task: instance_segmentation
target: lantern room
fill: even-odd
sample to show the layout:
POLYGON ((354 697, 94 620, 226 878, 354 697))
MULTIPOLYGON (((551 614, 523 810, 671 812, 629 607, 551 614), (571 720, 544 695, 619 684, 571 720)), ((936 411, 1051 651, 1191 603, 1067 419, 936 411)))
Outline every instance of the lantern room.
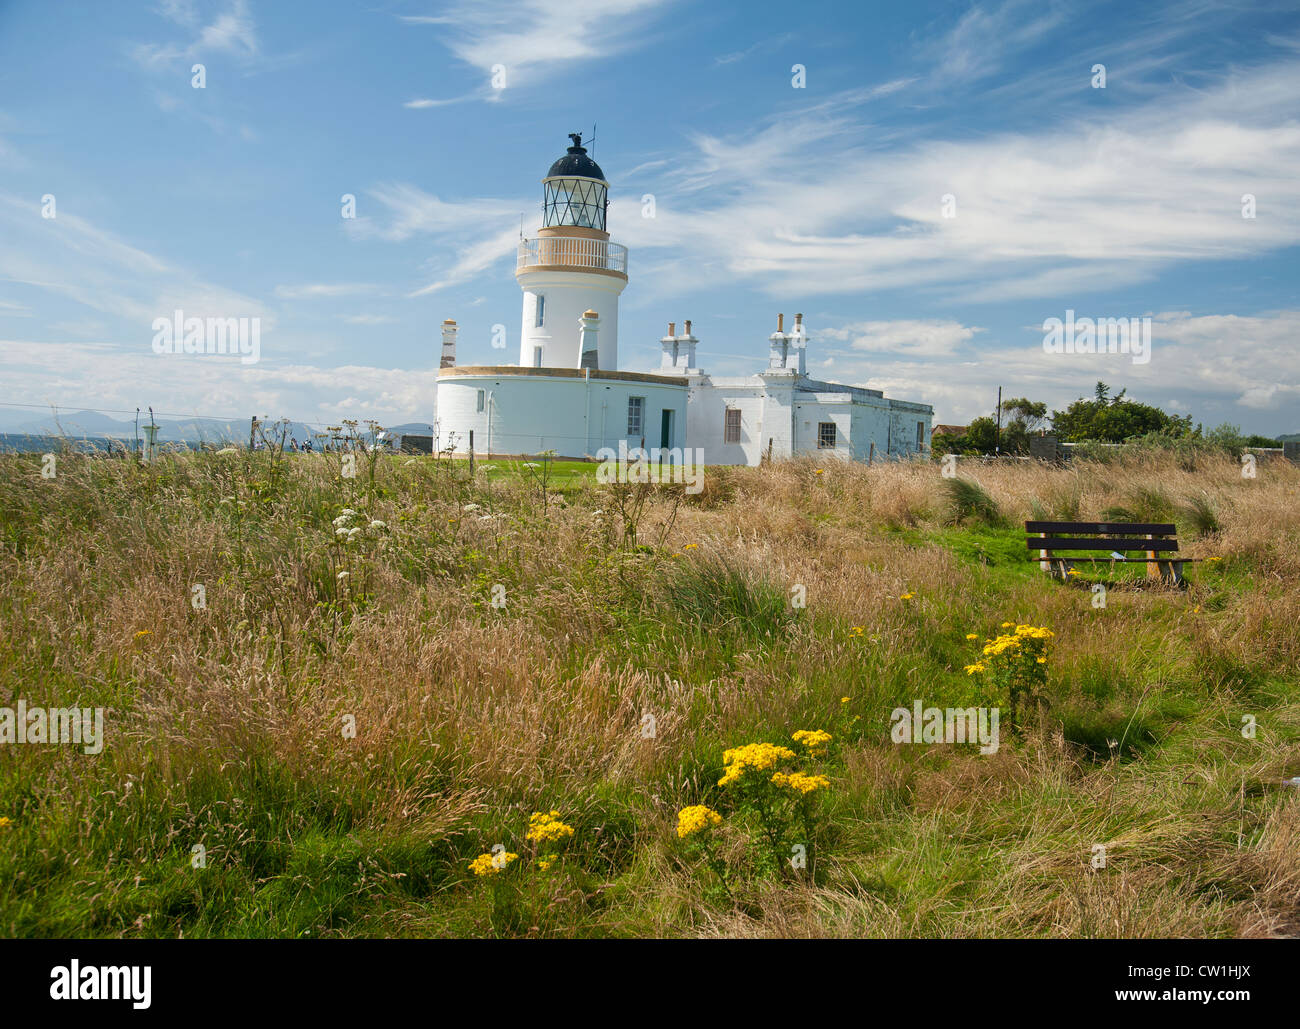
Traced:
POLYGON ((600 168, 583 147, 580 133, 569 133, 573 145, 568 148, 566 154, 554 162, 543 181, 544 187, 543 228, 574 226, 606 232, 606 215, 608 203, 608 185, 600 168))

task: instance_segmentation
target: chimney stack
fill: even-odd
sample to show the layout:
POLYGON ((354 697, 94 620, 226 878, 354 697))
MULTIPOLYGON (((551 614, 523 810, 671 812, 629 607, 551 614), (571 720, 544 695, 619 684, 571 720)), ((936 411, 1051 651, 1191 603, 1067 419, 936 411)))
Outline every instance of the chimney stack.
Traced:
POLYGON ((442 325, 442 348, 440 368, 450 368, 455 367, 456 351, 456 343, 458 328, 454 319, 445 319, 442 325))
POLYGON ((599 369, 597 337, 599 325, 599 317, 596 311, 588 308, 580 319, 580 359, 579 368, 597 370, 599 369))

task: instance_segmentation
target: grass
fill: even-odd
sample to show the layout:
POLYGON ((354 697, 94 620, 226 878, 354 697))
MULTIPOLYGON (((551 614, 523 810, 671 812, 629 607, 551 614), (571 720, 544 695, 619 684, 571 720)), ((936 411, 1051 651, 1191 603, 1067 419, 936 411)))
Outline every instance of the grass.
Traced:
MULTIPOLYGON (((839 466, 797 461, 756 469, 708 469, 705 493, 594 483, 594 465, 557 461, 545 481, 518 461, 449 462, 390 456, 344 480, 335 455, 183 454, 145 466, 66 453, 46 480, 37 455, 0 456, 0 705, 102 706, 108 741, 97 757, 68 746, 0 745, 0 934, 12 936, 1036 936, 1292 936, 1300 932, 1300 792, 1280 783, 1300 772, 1300 468, 1269 461, 1248 481, 1231 459, 1198 459, 1194 470, 1154 457, 1057 469, 1021 463, 975 469, 958 497, 934 465, 839 466), (835 735, 830 789, 820 796, 816 867, 807 874, 739 874, 724 897, 675 836, 676 811, 693 803, 728 810, 719 780, 723 749, 815 727, 835 735), (891 743, 894 707, 970 705, 978 643, 1008 620, 1053 628, 1045 714, 983 757, 972 746, 891 743), (1080 583, 1055 583, 1029 561, 1018 523, 1040 511, 1092 520, 1117 507, 1178 520, 1188 555, 1222 559, 1189 566, 1189 589, 1168 589, 1121 568, 1098 609, 1086 567, 1080 583), (520 854, 517 907, 506 919, 467 864, 499 842, 520 854), (553 809, 575 828, 560 866, 540 873, 522 833, 531 812, 553 809), (344 543, 333 523, 347 507, 359 532, 344 543), (1106 847, 1106 868, 1090 868, 1096 844, 1106 847)), ((729 818, 723 858, 743 868, 746 830, 729 818)))

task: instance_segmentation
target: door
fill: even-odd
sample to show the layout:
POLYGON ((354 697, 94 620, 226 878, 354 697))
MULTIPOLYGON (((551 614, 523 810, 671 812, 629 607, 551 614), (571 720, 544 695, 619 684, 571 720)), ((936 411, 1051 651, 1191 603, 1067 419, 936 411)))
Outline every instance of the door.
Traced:
POLYGON ((672 448, 672 435, 673 411, 669 410, 662 411, 661 426, 661 435, 660 448, 666 450, 672 448))

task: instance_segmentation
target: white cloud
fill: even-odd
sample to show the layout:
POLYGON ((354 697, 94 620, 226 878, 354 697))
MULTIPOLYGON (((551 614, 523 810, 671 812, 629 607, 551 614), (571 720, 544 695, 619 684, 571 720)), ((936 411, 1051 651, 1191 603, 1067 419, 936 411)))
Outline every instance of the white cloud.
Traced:
POLYGON ((863 102, 858 92, 777 116, 765 126, 728 137, 701 135, 692 140, 694 149, 647 189, 658 197, 656 219, 611 215, 611 230, 638 251, 639 268, 662 259, 666 289, 707 288, 742 282, 787 296, 928 287, 952 299, 989 300, 1039 296, 1065 297, 1148 279, 1175 262, 1250 257, 1293 245, 1300 236, 1300 124, 1300 66, 1293 62, 1230 75, 1207 88, 1177 92, 1127 112, 1026 131, 873 150, 853 109, 863 102), (1258 218, 1241 218, 1242 194, 1258 196, 1258 218), (944 218, 941 197, 954 195, 957 217, 944 218))
POLYGON ((654 16, 672 4, 672 0, 462 0, 436 16, 401 16, 407 24, 439 26, 445 30, 446 43, 457 58, 489 74, 497 64, 506 67, 507 88, 534 81, 551 72, 572 67, 582 60, 606 59, 652 41, 647 29, 654 16))
POLYGON ((161 13, 171 21, 191 31, 193 38, 187 43, 138 44, 130 51, 135 60, 146 67, 158 67, 182 60, 191 60, 202 56, 223 54, 247 61, 259 56, 260 45, 247 0, 231 0, 230 5, 204 26, 194 4, 183 2, 165 2, 161 13))
POLYGON ((274 290, 276 296, 283 299, 300 300, 322 299, 370 293, 378 291, 380 287, 374 284, 360 283, 327 283, 323 284, 277 285, 274 290))
POLYGON ((852 349, 860 351, 897 353, 906 356, 947 357, 981 330, 952 320, 936 319, 901 320, 856 322, 844 326, 820 329, 812 335, 825 339, 846 341, 852 349))

